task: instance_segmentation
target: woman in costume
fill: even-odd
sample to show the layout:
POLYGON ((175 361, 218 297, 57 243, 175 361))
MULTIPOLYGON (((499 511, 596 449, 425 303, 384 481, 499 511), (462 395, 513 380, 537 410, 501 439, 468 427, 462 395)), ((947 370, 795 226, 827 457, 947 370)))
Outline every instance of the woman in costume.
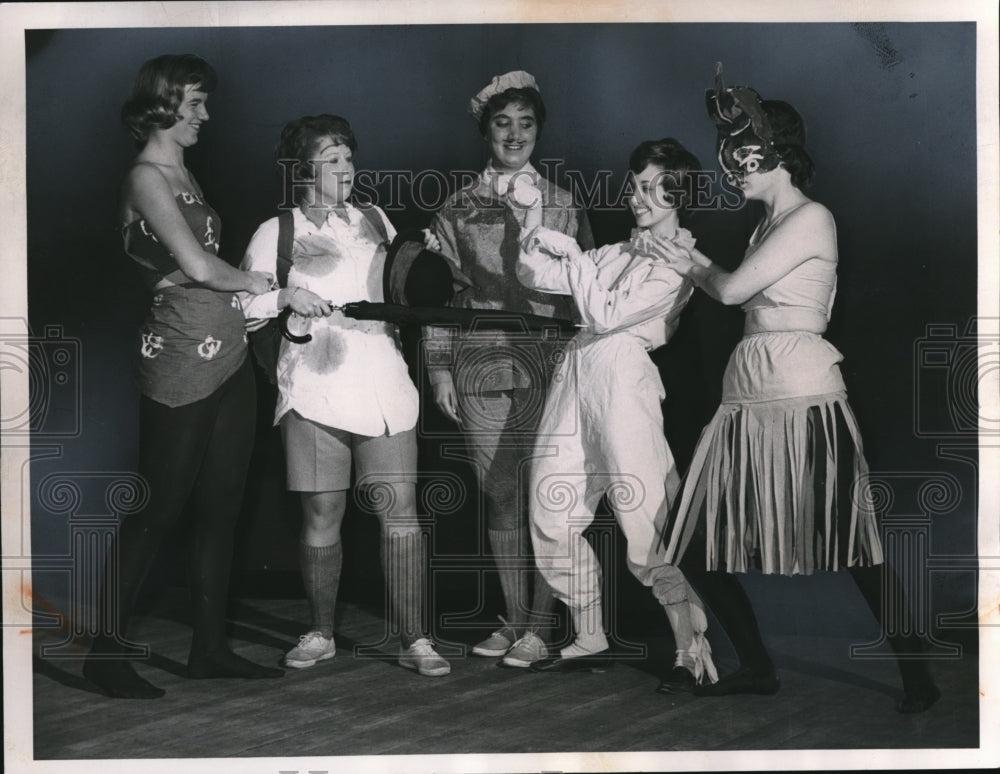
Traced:
MULTIPOLYGON (((678 569, 664 561, 659 537, 680 482, 673 457, 663 433, 663 383, 649 352, 668 343, 693 286, 652 252, 654 243, 676 244, 680 250, 695 246, 691 233, 680 225, 693 198, 693 179, 701 164, 673 138, 641 143, 629 157, 633 192, 629 201, 637 226, 630 240, 583 252, 572 238, 540 226, 523 231, 518 276, 531 289, 571 295, 584 328, 568 345, 552 384, 540 426, 530 488, 530 524, 536 560, 545 579, 571 612, 575 639, 557 655, 531 665, 534 671, 563 671, 602 668, 612 659, 605 629, 598 559, 582 533, 594 520, 596 506, 605 494, 626 538, 628 567, 663 606, 677 643, 675 664, 658 689, 665 694, 691 690, 698 682, 717 679, 705 633, 707 622, 699 601, 678 569)), ((537 225, 537 208, 531 209, 525 227, 537 225)))
POLYGON ((137 674, 132 662, 145 654, 146 648, 127 641, 127 628, 135 597, 163 537, 180 516, 189 498, 194 506, 192 580, 194 631, 188 662, 189 678, 239 677, 244 678, 280 677, 283 671, 254 664, 233 653, 225 638, 225 614, 234 537, 255 430, 255 382, 247 354, 244 317, 236 292, 258 294, 267 290, 271 279, 263 273, 240 271, 217 257, 221 225, 218 214, 205 202, 202 190, 184 163, 184 149, 195 144, 208 117, 206 101, 216 82, 215 71, 194 55, 163 55, 144 64, 121 116, 141 148, 122 188, 120 213, 126 253, 139 265, 152 293, 152 306, 142 326, 136 371, 141 392, 139 470, 149 489, 145 509, 125 519, 107 558, 101 605, 102 629, 84 666, 84 676, 112 697, 151 699, 165 693, 137 674))
MULTIPOLYGON (((506 666, 525 667, 548 655, 544 640, 553 622, 554 601, 549 589, 534 570, 528 533, 525 483, 539 419, 559 343, 475 330, 457 335, 441 328, 424 330, 428 373, 437 406, 463 430, 483 501, 484 519, 506 606, 502 627, 472 648, 475 655, 502 658, 506 666)), ((471 101, 469 109, 490 152, 490 161, 474 183, 456 192, 435 215, 430 226, 439 241, 441 253, 451 260, 458 276, 467 277, 471 284, 455 296, 455 308, 501 310, 568 319, 572 308, 566 297, 527 289, 518 282, 515 271, 524 209, 505 207, 508 191, 520 182, 538 189, 543 225, 577 239, 585 249, 593 245, 586 213, 574 203, 571 194, 541 176, 529 161, 547 118, 536 80, 528 72, 516 71, 494 77, 471 101)))
MULTIPOLYGON (((350 319, 339 307, 349 302, 382 301, 386 247, 396 233, 381 208, 351 202, 357 141, 347 120, 325 114, 298 118, 283 127, 278 149, 279 160, 291 162, 290 195, 297 206, 291 210, 291 265, 287 272, 287 286, 246 300, 246 314, 252 321, 275 317, 282 309, 292 309, 298 333, 312 336, 307 343, 282 342, 277 361, 278 398, 275 415, 285 447, 289 490, 300 492, 304 522, 300 542, 300 568, 313 619, 309 629, 285 656, 286 667, 305 668, 335 656, 334 615, 343 558, 341 527, 351 486, 352 461, 358 486, 369 489, 382 532, 384 569, 392 608, 399 620, 399 665, 429 677, 449 674, 450 666, 435 650, 426 632, 427 581, 421 531, 416 518, 416 491, 418 395, 401 354, 395 326, 388 322, 350 319)), ((279 255, 280 216, 262 223, 250 241, 242 267, 276 274, 279 255)))
POLYGON ((894 634, 886 626, 883 592, 892 600, 902 598, 898 576, 885 566, 873 507, 863 487, 868 472, 859 431, 838 365, 843 356, 823 338, 834 300, 838 254, 834 219, 827 208, 802 193, 813 175, 813 162, 804 148, 805 132, 802 117, 786 102, 763 100, 751 88, 723 88, 720 66, 715 93, 709 92, 709 110, 719 130, 718 156, 723 170, 738 184, 747 199, 762 202, 765 214, 751 237, 742 264, 733 272, 724 271, 692 246, 660 244, 655 248, 675 269, 723 304, 741 304, 746 313, 744 336, 730 358, 724 377, 722 405, 702 434, 694 454, 667 544, 667 557, 675 562, 695 540, 684 566, 732 638, 741 661, 741 669, 700 691, 707 694, 772 693, 778 689, 777 675, 760 638, 750 604, 735 578, 687 570, 696 562, 709 571, 744 572, 754 565, 757 551, 762 572, 789 575, 847 568, 885 631, 902 673, 905 693, 897 708, 902 712, 920 712, 940 696, 922 661, 901 658, 921 652, 917 636, 894 634))

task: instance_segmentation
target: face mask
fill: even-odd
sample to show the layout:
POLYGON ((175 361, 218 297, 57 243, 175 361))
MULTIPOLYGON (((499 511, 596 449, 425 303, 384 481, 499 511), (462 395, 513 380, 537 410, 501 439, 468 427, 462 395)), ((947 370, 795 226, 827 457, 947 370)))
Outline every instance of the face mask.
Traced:
POLYGON ((734 179, 741 182, 748 173, 771 171, 777 167, 780 160, 773 146, 773 132, 762 108, 759 94, 750 87, 725 87, 722 78, 722 66, 720 62, 717 66, 715 89, 706 92, 706 101, 709 114, 718 129, 717 152, 720 166, 734 179))

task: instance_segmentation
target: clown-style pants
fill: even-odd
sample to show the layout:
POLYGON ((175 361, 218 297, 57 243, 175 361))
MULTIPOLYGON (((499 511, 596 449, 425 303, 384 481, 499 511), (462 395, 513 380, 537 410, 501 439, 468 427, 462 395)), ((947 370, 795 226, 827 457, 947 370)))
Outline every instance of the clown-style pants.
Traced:
POLYGON ((670 502, 680 483, 673 457, 663 433, 663 420, 660 405, 665 393, 658 372, 638 340, 624 333, 598 337, 582 334, 572 341, 551 385, 537 441, 529 491, 531 533, 538 567, 558 598, 566 604, 573 616, 576 642, 590 651, 608 647, 602 623, 601 584, 602 570, 597 557, 582 533, 593 522, 596 507, 605 493, 627 542, 627 562, 629 569, 665 607, 673 625, 670 607, 689 602, 695 632, 705 632, 704 612, 680 570, 664 561, 659 540, 670 502))

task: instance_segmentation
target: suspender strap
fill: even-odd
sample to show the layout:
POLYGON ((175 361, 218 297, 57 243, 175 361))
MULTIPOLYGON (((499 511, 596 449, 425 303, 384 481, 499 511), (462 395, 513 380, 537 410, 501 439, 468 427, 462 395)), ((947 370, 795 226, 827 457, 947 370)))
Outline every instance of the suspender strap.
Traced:
POLYGON ((376 207, 370 203, 365 203, 355 202, 354 206, 362 212, 370 226, 374 229, 381 239, 382 243, 389 243, 388 234, 385 224, 376 207))
POLYGON ((277 249, 276 276, 278 284, 282 288, 287 287, 287 279, 292 263, 292 259, 294 236, 294 225, 293 212, 289 210, 282 210, 278 216, 278 240, 277 249))

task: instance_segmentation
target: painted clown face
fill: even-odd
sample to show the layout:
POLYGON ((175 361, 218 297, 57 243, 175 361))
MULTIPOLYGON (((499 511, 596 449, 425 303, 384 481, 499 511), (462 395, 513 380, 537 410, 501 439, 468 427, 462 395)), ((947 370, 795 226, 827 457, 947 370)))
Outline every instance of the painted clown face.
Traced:
POLYGON ((763 111, 758 93, 749 87, 726 87, 722 84, 721 63, 716 70, 716 90, 706 92, 706 101, 709 113, 718 130, 717 153, 720 166, 735 181, 742 184, 747 174, 771 171, 777 167, 780 160, 773 146, 771 127, 763 111))

